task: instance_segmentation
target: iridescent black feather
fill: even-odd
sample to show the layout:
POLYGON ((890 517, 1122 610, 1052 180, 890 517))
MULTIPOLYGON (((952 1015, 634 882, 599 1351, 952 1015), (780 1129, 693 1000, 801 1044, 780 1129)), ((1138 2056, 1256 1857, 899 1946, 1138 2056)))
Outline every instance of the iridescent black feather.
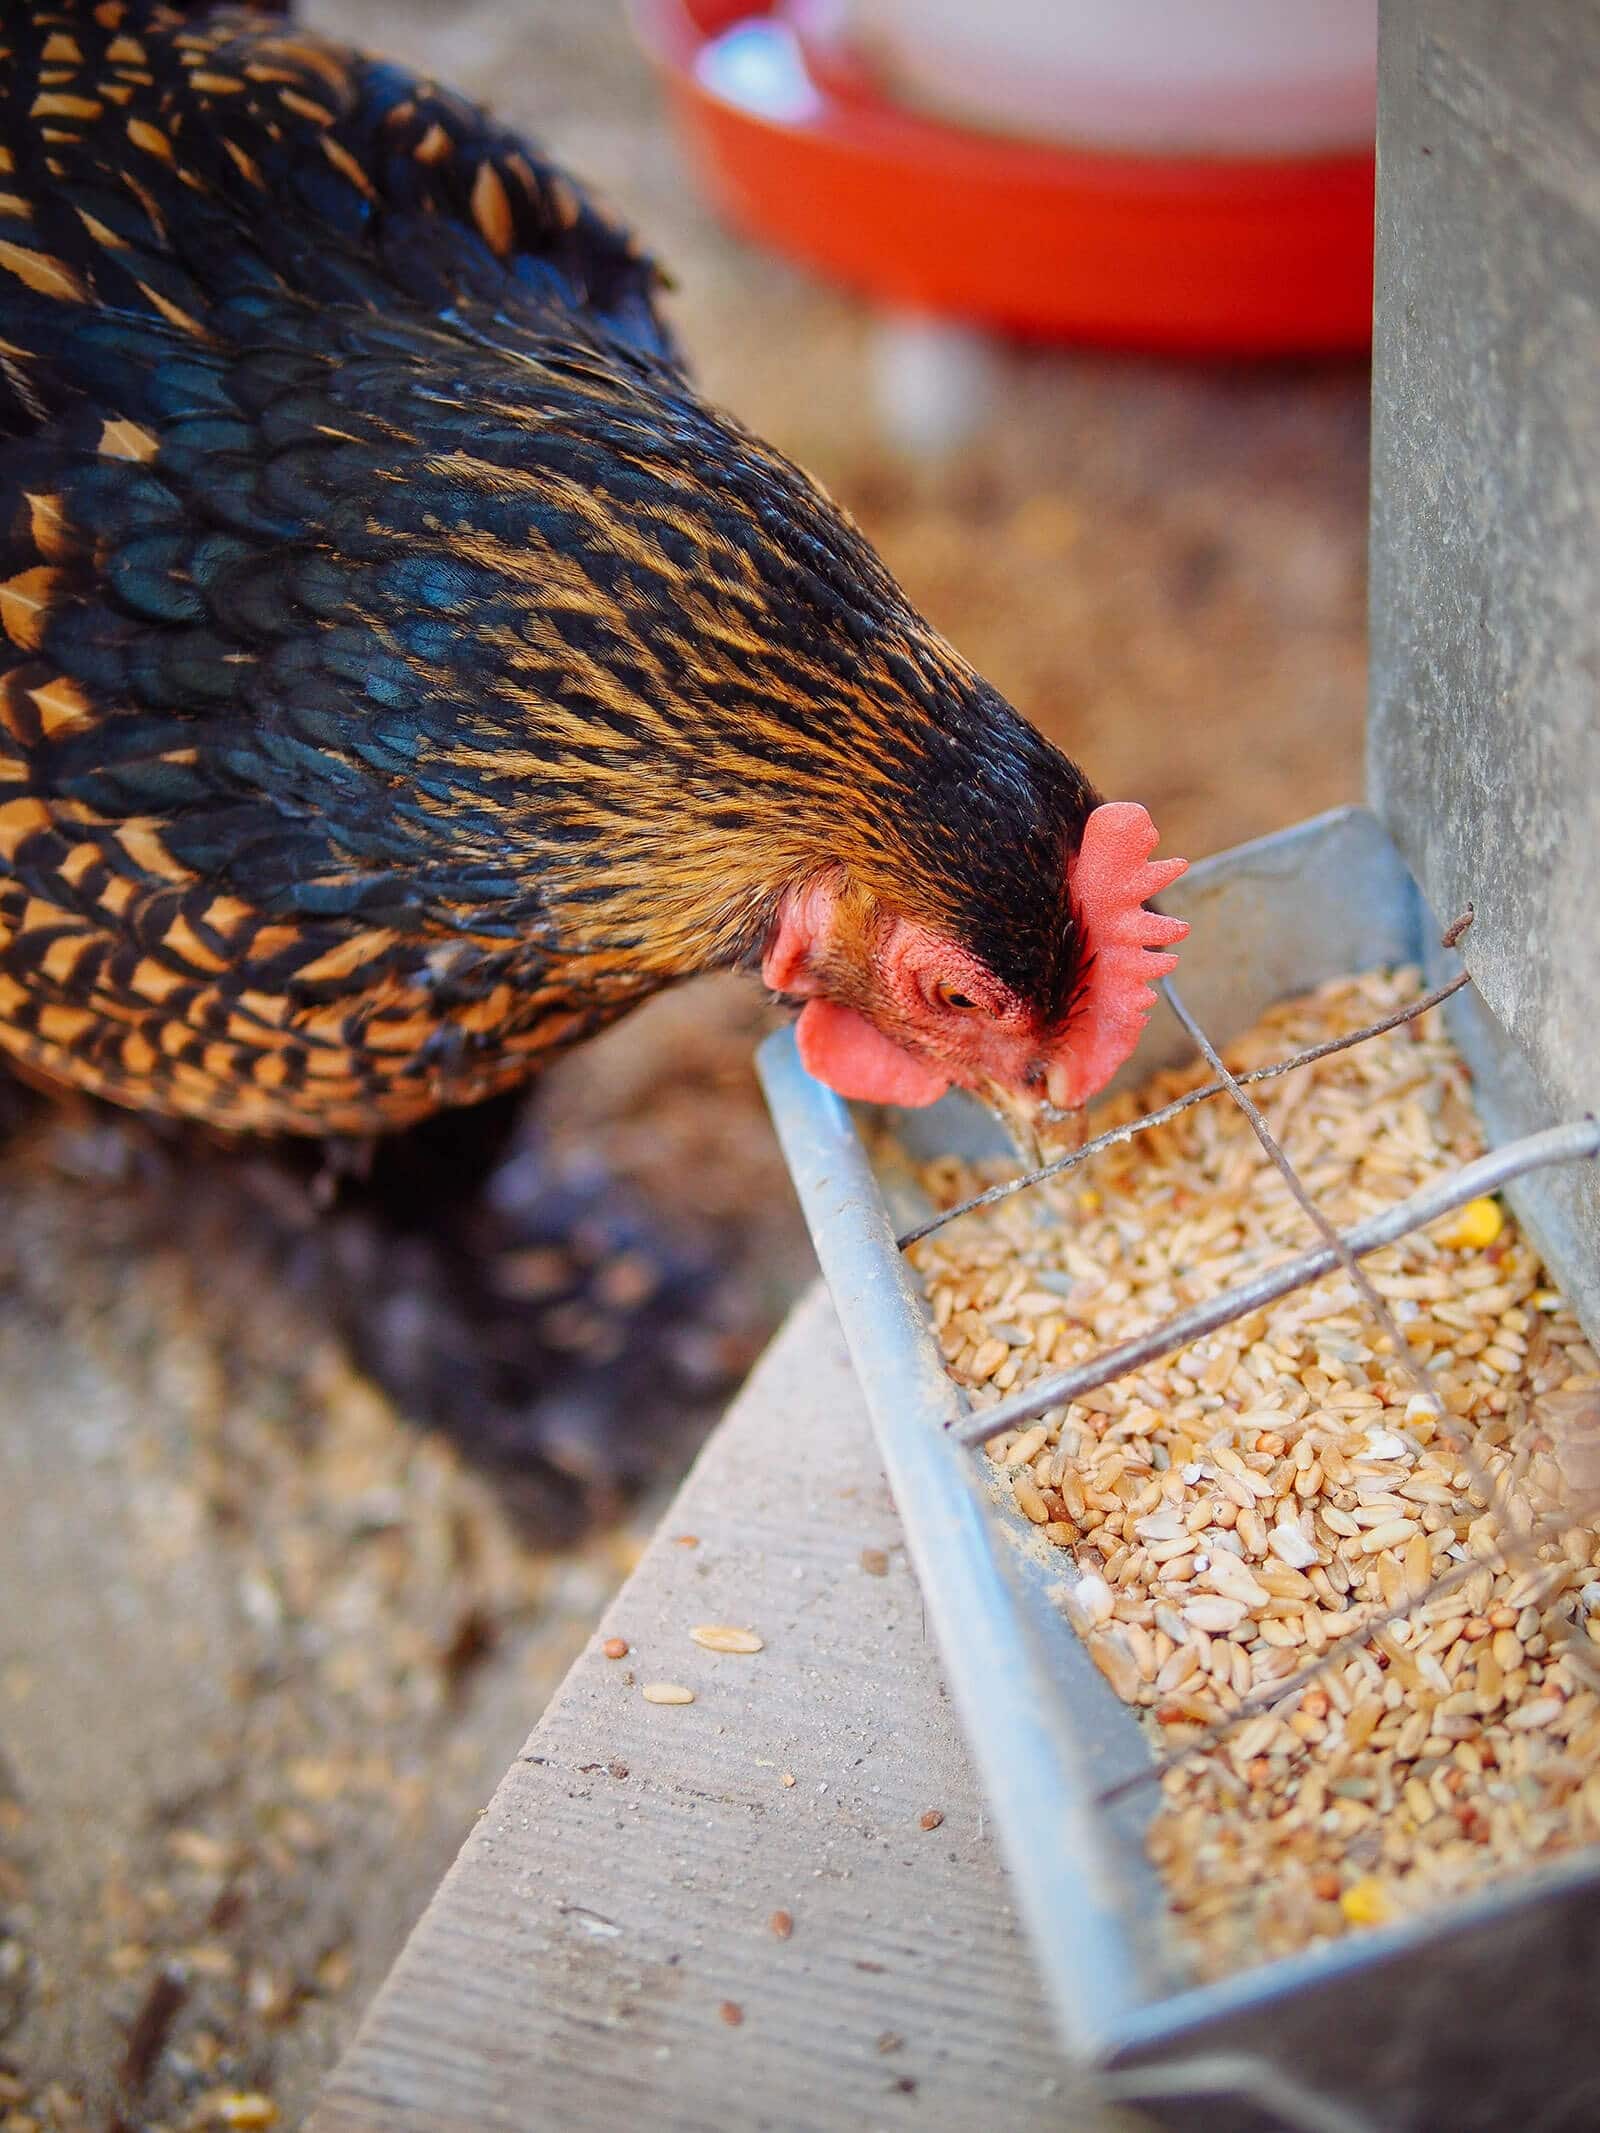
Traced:
POLYGON ((1093 797, 1083 780, 925 627, 861 537, 802 474, 696 397, 656 308, 658 270, 577 184, 469 105, 404 71, 248 14, 83 1, 10 10, 0 38, 0 666, 0 1041, 26 1069, 127 1103, 243 1129, 366 1132, 491 1094, 661 986, 698 969, 755 959, 783 890, 839 862, 883 904, 952 928, 1023 998, 1054 1015, 1073 992, 1080 957, 1061 886, 1093 797))

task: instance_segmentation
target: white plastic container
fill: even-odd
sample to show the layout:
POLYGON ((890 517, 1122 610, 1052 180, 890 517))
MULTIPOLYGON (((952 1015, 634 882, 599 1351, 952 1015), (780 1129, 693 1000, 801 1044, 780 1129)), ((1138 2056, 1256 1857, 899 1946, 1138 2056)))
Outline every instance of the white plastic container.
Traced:
POLYGON ((1377 0, 789 0, 788 15, 810 47, 860 68, 884 96, 976 126, 1046 141, 1157 155, 1300 156, 1350 149, 1371 141, 1375 125, 1377 0))

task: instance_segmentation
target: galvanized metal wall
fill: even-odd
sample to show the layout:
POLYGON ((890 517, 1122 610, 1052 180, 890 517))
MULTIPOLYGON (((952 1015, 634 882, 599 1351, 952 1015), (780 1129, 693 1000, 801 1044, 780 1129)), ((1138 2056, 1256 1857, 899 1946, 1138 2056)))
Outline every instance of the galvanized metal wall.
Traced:
MULTIPOLYGON (((1385 0, 1380 57, 1379 200, 1375 339, 1370 794, 1439 913, 1478 908, 1465 955, 1484 997, 1521 1056, 1482 1060, 1504 1084, 1491 1107, 1504 1129, 1600 1108, 1600 0, 1385 0)), ((1600 1192, 1590 1171, 1533 1189, 1528 1202, 1536 1226, 1586 1290, 1591 1332, 1600 1308, 1600 1192)))

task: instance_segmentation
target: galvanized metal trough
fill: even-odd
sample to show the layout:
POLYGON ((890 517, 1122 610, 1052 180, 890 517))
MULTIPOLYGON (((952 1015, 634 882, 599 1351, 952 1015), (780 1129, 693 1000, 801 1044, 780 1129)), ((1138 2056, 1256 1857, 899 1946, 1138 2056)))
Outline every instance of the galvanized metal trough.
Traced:
MULTIPOLYGON (((1448 1008, 1493 1143, 1600 1112, 1600 715, 1600 447, 1595 370, 1600 142, 1592 99, 1597 0, 1385 0, 1381 21, 1369 786, 1375 812, 1341 811, 1198 865, 1163 902, 1194 926, 1181 958, 1183 995, 1214 1040, 1249 1027, 1270 1004, 1341 974, 1406 963, 1439 975, 1439 920, 1477 906, 1464 954, 1475 984, 1448 1008)), ((1013 1545, 946 1425, 960 1414, 885 1193, 847 1108, 808 1079, 787 1035, 763 1049, 764 1082, 876 1428, 944 1664, 1069 2048, 1167 2125, 1222 2133, 1281 2126, 1347 2133, 1590 2133, 1600 2125, 1600 1848, 1434 1913, 1197 1988, 1186 1981, 1140 1841, 1156 1788, 1111 1789, 1150 1762, 1146 1734, 1087 1658, 1040 1558, 1013 1545)), ((1589 1161, 1528 1175, 1509 1195, 1592 1338, 1600 1331, 1600 1165, 1589 1161)), ((899 1122, 907 1153, 974 1152, 982 1115, 953 1099, 899 1122)), ((1161 1016, 1129 1070, 1136 1079, 1187 1053, 1187 1040, 1161 1016)))
MULTIPOLYGON (((763 1082, 872 1418, 934 1634, 1068 2048, 1168 2126, 1224 2133, 1287 2125, 1323 2133, 1501 2133, 1600 2126, 1600 2027, 1592 2019, 1593 1981, 1600 1963, 1600 1848, 1447 1909, 1196 1988, 1187 1984, 1141 1835, 1160 1794, 1146 1785, 1102 1807, 1099 1797, 1151 1762, 1148 1733, 1102 1678, 1061 1609, 1062 1576, 1005 1535, 1006 1517, 979 1487, 972 1457, 945 1433, 966 1403, 945 1369, 918 1282, 894 1242, 915 1213, 893 1148, 876 1170, 848 1107, 804 1073, 788 1032, 770 1039, 759 1058, 763 1082)), ((1344 973, 1441 961, 1437 920, 1376 817, 1352 807, 1200 864, 1163 902, 1193 924, 1184 955, 1184 992, 1215 1039, 1246 1029, 1274 1002, 1344 973)), ((1450 1002, 1452 1032, 1475 1069, 1481 1109, 1497 1142, 1552 1122, 1521 1079, 1503 1071, 1507 1039, 1470 991, 1450 1002)), ((991 1121, 956 1096, 927 1112, 894 1114, 897 1147, 911 1158, 1002 1147, 991 1121)), ((1519 1212, 1571 1293, 1591 1289, 1550 1173, 1512 1188, 1519 1212)), ((1192 1054, 1181 1029, 1160 1016, 1127 1071, 1134 1080, 1192 1054)))

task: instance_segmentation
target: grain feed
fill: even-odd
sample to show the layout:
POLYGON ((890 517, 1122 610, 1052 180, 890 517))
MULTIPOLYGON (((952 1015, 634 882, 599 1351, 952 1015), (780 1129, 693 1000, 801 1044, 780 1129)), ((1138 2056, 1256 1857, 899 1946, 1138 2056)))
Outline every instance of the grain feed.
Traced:
MULTIPOLYGON (((1342 1271, 985 1448, 994 1490, 1032 1540, 1076 1571, 1065 1610, 1115 1693, 1140 1711, 1168 1768, 1148 1838, 1191 1967, 1205 1978, 1414 1912, 1600 1835, 1600 1523, 1578 1511, 1554 1452, 1595 1439, 1600 1370, 1573 1317, 1499 1202, 1482 1202, 1363 1262, 1444 1403, 1443 1427, 1366 1320, 1342 1271), (1272 1695, 1369 1617, 1409 1608, 1306 1684, 1272 1695), (1496 1550, 1552 1517, 1562 1535, 1504 1562, 1496 1550)), ((1218 1098, 1048 1184, 965 1218, 913 1248, 948 1364, 978 1408, 1304 1248, 1307 1224, 1235 1108, 1218 1098)), ((1484 1151, 1465 1070, 1435 1014, 1256 1090, 1263 1113, 1322 1209, 1344 1228, 1484 1151)), ((1343 979, 1273 1011, 1227 1054, 1236 1072, 1378 1019, 1418 992, 1415 972, 1343 979)), ((950 1206, 1003 1172, 943 1158, 920 1174, 934 1206, 950 1206)), ((1104 1105, 1092 1131, 1158 1107, 1205 1078, 1196 1067, 1104 1105)))

